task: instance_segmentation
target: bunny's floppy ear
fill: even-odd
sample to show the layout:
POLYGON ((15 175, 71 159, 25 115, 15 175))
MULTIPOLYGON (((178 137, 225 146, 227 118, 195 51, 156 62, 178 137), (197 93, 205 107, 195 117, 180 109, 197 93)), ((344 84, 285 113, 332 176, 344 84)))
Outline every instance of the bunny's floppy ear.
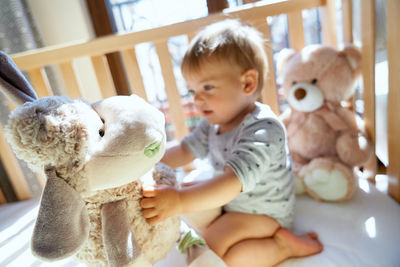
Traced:
POLYGON ((62 179, 58 177, 54 168, 46 168, 47 181, 42 195, 38 217, 34 229, 31 242, 31 248, 34 255, 42 259, 49 261, 62 259, 72 255, 77 252, 86 240, 89 233, 89 219, 85 205, 79 194, 62 179))
POLYGON ((0 91, 6 95, 17 107, 20 106, 26 102, 30 102, 38 99, 37 95, 31 86, 20 71, 15 64, 8 55, 1 51, 0 52, 0 91))

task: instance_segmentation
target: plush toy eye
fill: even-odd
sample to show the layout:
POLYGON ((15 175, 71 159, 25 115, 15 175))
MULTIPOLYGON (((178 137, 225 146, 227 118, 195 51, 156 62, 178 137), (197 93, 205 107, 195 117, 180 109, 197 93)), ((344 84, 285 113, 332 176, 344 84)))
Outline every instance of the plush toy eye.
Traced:
POLYGON ((318 81, 315 77, 311 82, 311 83, 315 85, 318 81))
POLYGON ((292 85, 296 85, 297 83, 297 81, 293 81, 292 84, 292 85))
POLYGON ((106 132, 102 129, 99 130, 99 134, 102 138, 103 137, 105 133, 106 132))

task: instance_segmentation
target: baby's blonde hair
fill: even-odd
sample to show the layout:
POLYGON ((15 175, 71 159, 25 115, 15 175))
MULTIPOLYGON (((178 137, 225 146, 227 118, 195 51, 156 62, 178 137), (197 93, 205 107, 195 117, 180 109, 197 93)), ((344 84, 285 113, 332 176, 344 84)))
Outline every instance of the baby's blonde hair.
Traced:
POLYGON ((202 64, 210 59, 225 60, 240 67, 244 71, 251 69, 255 69, 259 72, 257 91, 259 94, 263 86, 267 71, 267 60, 264 48, 264 40, 260 32, 248 25, 243 24, 237 20, 231 19, 228 19, 212 24, 206 27, 197 34, 191 42, 186 52, 181 65, 182 72, 196 72, 200 70, 202 64))

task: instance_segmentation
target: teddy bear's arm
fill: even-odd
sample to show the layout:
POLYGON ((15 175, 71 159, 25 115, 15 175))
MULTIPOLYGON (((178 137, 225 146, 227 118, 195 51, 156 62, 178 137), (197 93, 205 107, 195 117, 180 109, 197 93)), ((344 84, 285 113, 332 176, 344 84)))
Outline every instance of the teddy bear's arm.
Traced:
POLYGON ((289 123, 290 124, 292 116, 291 118, 291 109, 286 109, 280 116, 280 118, 284 124, 287 129, 288 127, 289 123))
POLYGON ((372 153, 370 142, 365 133, 363 123, 361 119, 357 120, 357 116, 354 112, 344 108, 338 108, 337 113, 347 125, 347 131, 342 131, 337 140, 336 144, 336 148, 339 158, 345 163, 351 166, 359 166, 368 161, 372 153))

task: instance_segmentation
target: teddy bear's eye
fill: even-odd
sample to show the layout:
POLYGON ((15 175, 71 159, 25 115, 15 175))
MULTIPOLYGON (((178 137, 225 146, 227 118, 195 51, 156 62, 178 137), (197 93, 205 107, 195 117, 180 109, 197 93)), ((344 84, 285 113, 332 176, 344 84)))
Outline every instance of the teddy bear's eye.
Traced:
POLYGON ((293 81, 292 84, 292 85, 296 85, 297 83, 297 81, 293 81))
POLYGON ((315 77, 311 82, 311 83, 315 85, 318 81, 315 77))
POLYGON ((102 129, 99 130, 99 134, 102 138, 103 137, 105 133, 106 132, 102 129))

